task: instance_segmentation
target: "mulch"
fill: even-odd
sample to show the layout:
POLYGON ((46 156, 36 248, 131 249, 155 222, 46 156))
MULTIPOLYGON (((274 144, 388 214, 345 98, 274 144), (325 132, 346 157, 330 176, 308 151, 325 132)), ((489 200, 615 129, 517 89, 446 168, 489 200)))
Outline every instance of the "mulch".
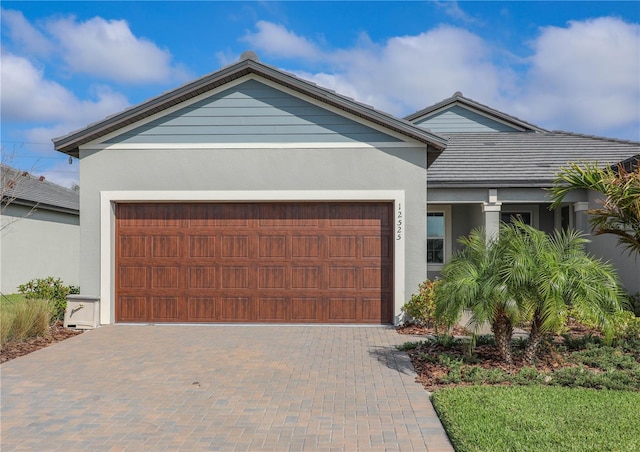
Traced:
POLYGON ((61 321, 51 326, 48 336, 32 338, 22 342, 9 342, 0 348, 0 364, 8 361, 33 352, 82 333, 82 330, 73 330, 64 328, 61 321))
MULTIPOLYGON (((449 367, 439 362, 438 356, 446 354, 453 359, 469 358, 468 353, 468 345, 454 346, 423 342, 415 348, 407 352, 417 374, 416 381, 422 384, 427 390, 432 392, 445 387, 462 386, 468 386, 470 383, 442 383, 442 378, 448 374, 449 367)), ((513 348, 513 365, 508 365, 502 360, 496 347, 491 345, 481 345, 474 348, 472 363, 485 369, 500 369, 512 374, 519 372, 524 367, 532 367, 523 359, 521 351, 513 348)), ((558 352, 555 347, 546 347, 542 346, 538 353, 535 366, 538 371, 545 372, 550 372, 560 367, 573 366, 568 360, 570 352, 558 352)), ((397 328, 398 334, 423 335, 436 335, 435 329, 431 328, 408 324, 397 328)), ((569 321, 567 335, 578 339, 588 334, 600 336, 599 333, 574 322, 569 321)), ((461 328, 456 327, 453 331, 446 333, 454 336, 469 336, 468 332, 461 328)), ((562 337, 556 336, 553 342, 562 343, 562 337)))

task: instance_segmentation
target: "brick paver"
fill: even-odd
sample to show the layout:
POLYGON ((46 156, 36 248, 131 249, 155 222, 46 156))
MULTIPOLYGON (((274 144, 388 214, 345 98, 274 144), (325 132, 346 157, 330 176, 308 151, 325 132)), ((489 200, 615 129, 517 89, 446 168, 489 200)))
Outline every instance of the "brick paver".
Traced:
POLYGON ((1 450, 49 450, 134 451, 149 450, 328 451, 387 450, 448 451, 453 450, 424 389, 414 381, 416 375, 406 354, 393 348, 408 339, 389 328, 377 327, 208 325, 204 326, 166 325, 147 326, 115 325, 94 330, 1 365, 1 450))

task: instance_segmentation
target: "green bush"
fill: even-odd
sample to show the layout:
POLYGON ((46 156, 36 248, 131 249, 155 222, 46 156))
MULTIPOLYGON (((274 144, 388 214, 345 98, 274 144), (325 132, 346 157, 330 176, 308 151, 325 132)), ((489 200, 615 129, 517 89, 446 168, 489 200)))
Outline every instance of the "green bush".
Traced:
POLYGON ((1 326, 2 330, 0 333, 1 344, 3 345, 10 341, 23 341, 29 338, 41 336, 46 336, 49 332, 52 319, 53 307, 49 300, 37 299, 29 299, 21 302, 11 303, 4 303, 0 306, 1 326))
POLYGON ((427 280, 420 284, 418 294, 412 294, 411 299, 401 308, 403 313, 412 319, 416 324, 430 327, 432 326, 437 328, 443 326, 436 323, 435 318, 435 292, 441 281, 431 281, 427 280))
POLYGON ((614 318, 614 336, 616 339, 629 340, 640 340, 640 317, 636 317, 633 312, 627 311, 623 311, 616 314, 614 318))
POLYGON ((53 304, 53 321, 61 320, 64 316, 66 308, 66 297, 70 294, 79 293, 79 287, 73 286, 65 286, 63 282, 60 278, 48 277, 41 279, 34 279, 18 287, 19 293, 24 294, 29 299, 39 299, 50 300, 53 304))

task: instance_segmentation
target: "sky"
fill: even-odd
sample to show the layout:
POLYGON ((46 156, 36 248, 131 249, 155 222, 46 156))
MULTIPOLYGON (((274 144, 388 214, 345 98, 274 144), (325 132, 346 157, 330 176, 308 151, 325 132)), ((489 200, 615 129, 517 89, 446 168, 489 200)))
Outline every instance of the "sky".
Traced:
POLYGON ((640 1, 498 2, 472 1, 321 1, 283 1, 109 2, 1 1, 0 103, 2 162, 68 187, 78 183, 79 162, 53 150, 52 138, 62 136, 237 61, 243 50, 254 50, 264 62, 401 118, 460 92, 467 97, 549 130, 559 130, 640 141, 640 1))

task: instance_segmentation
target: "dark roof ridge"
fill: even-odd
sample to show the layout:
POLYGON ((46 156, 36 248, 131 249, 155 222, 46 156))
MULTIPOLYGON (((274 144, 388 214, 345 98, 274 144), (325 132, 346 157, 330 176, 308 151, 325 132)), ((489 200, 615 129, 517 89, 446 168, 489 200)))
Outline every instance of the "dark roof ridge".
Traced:
POLYGON ((464 96, 460 91, 456 91, 454 95, 421 110, 414 112, 404 118, 411 121, 440 109, 445 106, 459 102, 467 106, 481 111, 486 114, 511 123, 529 130, 537 132, 547 132, 547 130, 512 115, 508 114, 464 96))

